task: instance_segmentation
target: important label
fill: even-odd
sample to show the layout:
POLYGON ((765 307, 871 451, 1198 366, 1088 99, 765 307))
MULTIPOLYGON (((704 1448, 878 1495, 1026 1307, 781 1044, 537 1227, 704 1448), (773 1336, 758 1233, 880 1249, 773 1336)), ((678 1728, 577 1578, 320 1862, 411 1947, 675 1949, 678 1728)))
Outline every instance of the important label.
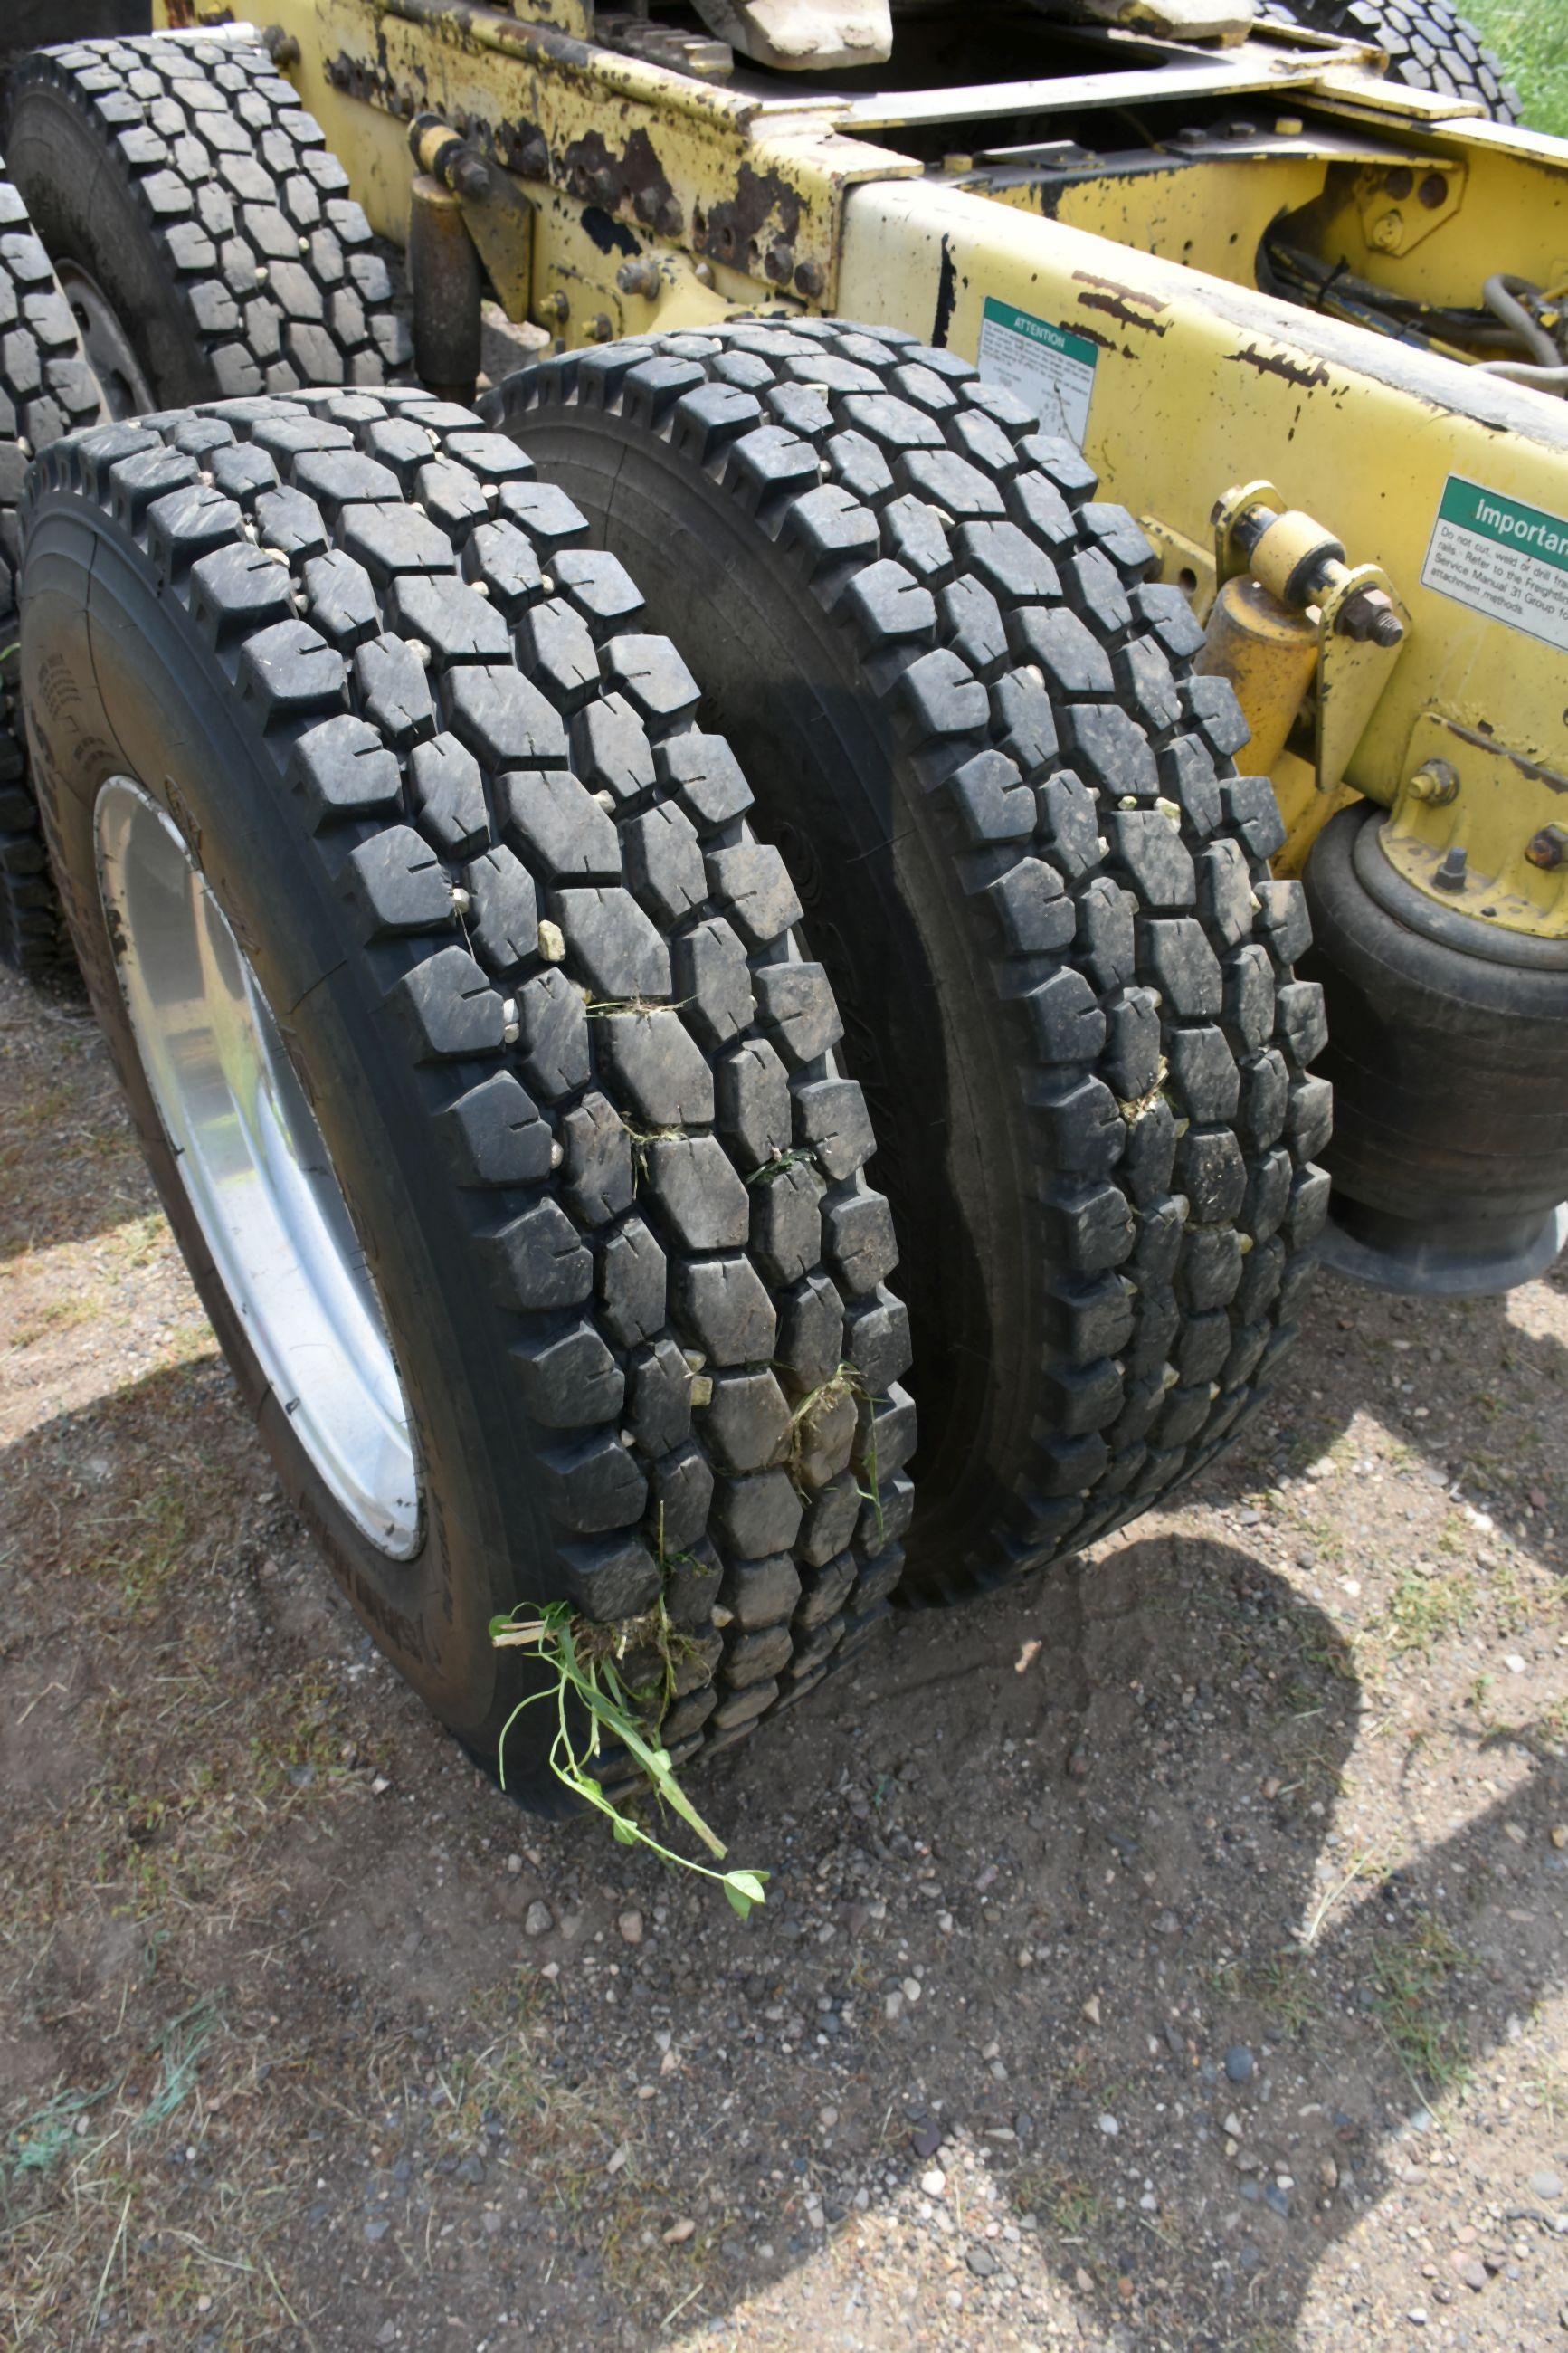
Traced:
POLYGON ((982 377, 1003 385, 1035 409, 1045 431, 1064 434, 1081 448, 1085 440, 1098 353, 1093 343, 993 298, 985 298, 978 351, 979 372, 982 377))
POLYGON ((1422 570, 1422 584, 1495 619, 1568 653, 1568 521, 1452 475, 1447 481, 1422 570))

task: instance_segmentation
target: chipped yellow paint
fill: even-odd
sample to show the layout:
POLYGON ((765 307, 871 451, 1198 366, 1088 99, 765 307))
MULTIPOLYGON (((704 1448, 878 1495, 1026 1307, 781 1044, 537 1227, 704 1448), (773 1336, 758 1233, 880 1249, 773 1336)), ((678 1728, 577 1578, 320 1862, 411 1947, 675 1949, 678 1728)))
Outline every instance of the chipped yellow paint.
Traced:
MULTIPOLYGON (((985 150, 988 121, 1006 115, 991 92, 896 92, 868 101, 800 87, 782 100, 681 76, 584 41, 584 0, 528 0, 534 21, 469 0, 268 0, 262 18, 300 43, 289 76, 323 126, 375 228, 403 241, 413 172, 406 121, 428 108, 500 161, 535 207, 530 313, 568 345, 764 302, 882 321, 974 356, 987 296, 1083 339, 1097 353, 1085 442, 1107 494, 1146 519, 1167 574, 1211 593, 1209 511, 1229 484, 1262 477, 1329 525, 1358 562, 1380 565, 1410 616, 1409 637, 1347 762, 1345 786, 1396 808, 1395 829, 1423 842, 1447 809, 1404 818, 1430 727, 1468 729, 1491 763, 1458 797, 1478 871, 1515 880, 1486 899, 1500 923, 1556 923, 1556 883, 1518 864, 1568 763, 1563 653, 1422 583, 1428 544, 1448 476, 1568 519, 1568 404, 1259 292, 1257 251, 1270 221, 1310 206, 1324 241, 1373 283, 1447 302, 1475 302, 1482 278, 1500 267, 1550 285, 1568 278, 1568 145, 1479 119, 1472 107, 1376 79, 1348 47, 1263 61, 1298 78, 1247 102, 1268 152, 1089 180, 1053 193, 1051 218, 1026 168, 928 172, 899 148, 985 150), (921 145, 907 124, 943 125, 921 145)), ((1283 862, 1291 870, 1342 792, 1317 793, 1310 770, 1286 749, 1271 771, 1294 830, 1283 862)))

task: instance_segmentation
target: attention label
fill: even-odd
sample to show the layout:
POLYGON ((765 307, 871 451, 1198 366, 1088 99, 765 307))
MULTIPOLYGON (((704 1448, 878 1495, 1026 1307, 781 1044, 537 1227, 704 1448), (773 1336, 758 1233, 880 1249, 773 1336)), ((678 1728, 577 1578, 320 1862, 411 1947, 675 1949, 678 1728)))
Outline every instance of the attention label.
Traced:
POLYGON ((978 353, 980 376, 1002 385, 1035 408, 1046 431, 1065 435, 1081 448, 1085 440, 1098 353, 1093 343, 993 298, 985 298, 978 353))
POLYGON ((1422 571, 1421 583, 1493 619, 1568 652, 1568 521, 1452 475, 1447 481, 1422 571))

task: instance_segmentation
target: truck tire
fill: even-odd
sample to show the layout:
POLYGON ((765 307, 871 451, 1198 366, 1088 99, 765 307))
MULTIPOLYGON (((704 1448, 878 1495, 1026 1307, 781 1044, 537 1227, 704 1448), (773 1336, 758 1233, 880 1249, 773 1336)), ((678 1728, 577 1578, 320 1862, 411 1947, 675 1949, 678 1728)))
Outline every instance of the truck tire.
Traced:
POLYGON ((88 43, 35 52, 14 69, 5 143, 11 172, 79 316, 100 378, 125 383, 119 413, 314 385, 383 384, 405 361, 409 344, 386 265, 320 128, 254 38, 205 34, 88 43))
POLYGON ((1300 887, 1268 877, 1282 832, 1268 784, 1235 776, 1228 759, 1245 733, 1229 688, 1190 673, 1201 633, 1179 591, 1146 585, 1154 558, 1125 512, 1092 501, 1093 477, 1077 448, 1038 434, 1034 415, 954 355, 892 330, 797 320, 723 327, 573 353, 508 379, 488 406, 589 517, 595 539, 635 569, 658 625, 679 633, 752 777, 760 829, 784 851, 847 1023, 847 1057, 869 1102, 902 1259, 925 1438, 905 1598, 946 1600, 1045 1564, 1135 1514, 1213 1451, 1279 1360, 1326 1206, 1327 1182, 1310 1163, 1327 1129, 1326 1090, 1306 1074, 1321 1038, 1319 992, 1290 978, 1306 931, 1300 887))
POLYGON ((1267 16, 1325 34, 1374 43, 1387 52, 1389 79, 1479 102, 1491 119, 1510 123, 1521 121, 1519 96, 1504 78, 1504 68, 1473 26, 1443 0, 1267 0, 1267 16))
POLYGON ((86 363, 75 321, 20 197, 0 166, 0 961, 37 981, 55 980, 69 973, 71 960, 33 797, 28 787, 21 722, 15 700, 18 628, 15 589, 19 556, 18 503, 26 470, 34 453, 66 433, 91 424, 102 415, 98 386, 86 363))
MULTIPOLYGON (((12 75, 9 134, 15 147, 13 209, 28 205, 33 220, 0 214, 7 246, 22 235, 16 263, 0 269, 41 322, 23 322, 21 345, 0 333, 0 389, 15 401, 16 364, 30 385, 42 366, 48 389, 31 397, 28 427, 7 428, 0 399, 0 436, 20 431, 31 450, 103 412, 115 418, 228 394, 291 391, 305 384, 380 384, 406 356, 407 338, 387 269, 320 130, 253 40, 170 35, 59 47, 27 57, 12 75)), ((0 722, 0 957, 36 978, 68 975, 71 959, 7 693, 0 722)), ((14 550, 14 508, 27 450, 0 437, 0 609, 14 550)), ((0 622, 0 688, 14 631, 0 622)))
MULTIPOLYGON (((284 1483, 373 1637, 472 1752, 488 1759, 538 1667, 488 1642, 490 1614, 564 1597, 674 1685, 662 1736, 677 1758, 735 1736, 809 1687, 875 1623, 898 1577, 912 1427, 888 1207, 860 1173, 872 1146, 859 1092, 836 1065, 837 1014, 778 857, 750 836, 747 786, 724 740, 697 726, 698 689, 619 565, 585 549, 582 519, 509 442, 426 396, 342 392, 239 402, 94 430, 58 444, 32 470, 25 513, 21 667, 39 777, 76 947, 172 1225, 284 1483), (215 1207, 206 1170, 247 1137, 239 1209, 215 1207), (236 1225, 259 1187, 287 1229, 236 1225)), ((542 1709, 509 1737, 507 1785, 548 1806, 542 1709)))

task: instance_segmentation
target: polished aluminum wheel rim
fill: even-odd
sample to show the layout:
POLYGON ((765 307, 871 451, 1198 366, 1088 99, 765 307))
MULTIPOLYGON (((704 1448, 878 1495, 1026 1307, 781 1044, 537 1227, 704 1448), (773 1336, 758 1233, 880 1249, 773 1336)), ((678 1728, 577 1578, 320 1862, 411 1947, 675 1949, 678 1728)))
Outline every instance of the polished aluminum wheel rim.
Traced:
POLYGON ((407 1558, 419 1542, 419 1492, 407 1408, 381 1308, 322 1137, 248 960, 168 816, 136 782, 116 777, 100 789, 96 814, 100 886, 141 1062, 204 1238, 236 1314, 299 1440, 338 1503, 383 1551, 407 1558))

